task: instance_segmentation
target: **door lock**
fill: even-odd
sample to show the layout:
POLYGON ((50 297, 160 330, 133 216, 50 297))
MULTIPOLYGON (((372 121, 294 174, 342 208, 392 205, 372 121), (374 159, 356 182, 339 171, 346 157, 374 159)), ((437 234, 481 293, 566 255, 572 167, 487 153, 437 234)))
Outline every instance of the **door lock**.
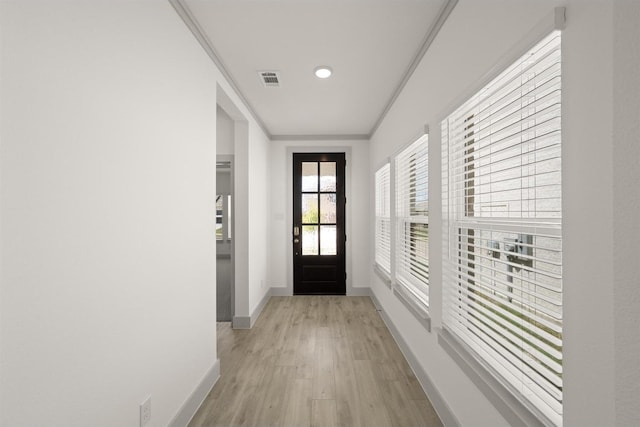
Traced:
POLYGON ((297 238, 294 238, 293 242, 297 244, 298 243, 301 241, 297 238))

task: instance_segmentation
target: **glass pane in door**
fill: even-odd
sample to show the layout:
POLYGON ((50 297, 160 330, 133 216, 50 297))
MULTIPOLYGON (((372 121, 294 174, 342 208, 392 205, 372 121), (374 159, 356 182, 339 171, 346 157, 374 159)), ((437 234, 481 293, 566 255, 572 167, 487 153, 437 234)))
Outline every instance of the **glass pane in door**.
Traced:
POLYGON ((336 193, 331 193, 329 194, 320 194, 320 222, 324 224, 336 224, 336 193))
POLYGON ((318 162, 302 162, 302 184, 301 188, 302 192, 318 192, 318 162))
POLYGON ((337 255, 336 225, 324 225, 320 227, 320 255, 337 255))
POLYGON ((318 226, 302 226, 302 255, 318 255, 318 226))
POLYGON ((312 194, 301 194, 302 200, 302 224, 318 224, 318 200, 317 193, 312 194))
POLYGON ((320 191, 327 192, 336 192, 336 162, 320 162, 320 191))

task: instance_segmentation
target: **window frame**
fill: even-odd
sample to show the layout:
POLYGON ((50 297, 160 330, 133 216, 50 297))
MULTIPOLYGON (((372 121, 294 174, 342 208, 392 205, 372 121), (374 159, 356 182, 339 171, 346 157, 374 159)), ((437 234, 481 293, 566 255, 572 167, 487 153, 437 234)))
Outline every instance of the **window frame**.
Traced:
POLYGON ((395 239, 394 246, 395 252, 394 261, 395 269, 393 279, 394 293, 408 302, 412 310, 417 310, 421 318, 427 319, 429 310, 429 284, 428 273, 429 267, 428 248, 429 244, 428 231, 429 220, 428 209, 428 148, 429 140, 427 132, 402 149, 394 158, 394 184, 395 194, 394 219, 395 239), (422 263, 417 243, 425 247, 421 249, 426 257, 422 263), (422 226, 426 226, 426 235, 415 229, 422 226), (417 208, 420 203, 425 204, 422 209, 417 208))
MULTIPOLYGON (((560 400, 559 419, 552 420, 548 415, 548 408, 543 410, 526 397, 510 382, 482 355, 484 342, 478 347, 473 345, 464 337, 456 333, 456 328, 451 325, 454 314, 448 311, 456 308, 462 312, 461 303, 448 302, 456 292, 455 283, 461 280, 454 277, 460 275, 460 267, 452 261, 461 258, 459 254, 465 246, 473 245, 476 249, 476 242, 458 241, 460 233, 455 231, 461 227, 472 229, 476 227, 497 228, 503 231, 533 236, 546 235, 559 239, 561 255, 562 219, 562 209, 559 218, 505 218, 475 217, 473 209, 468 203, 475 203, 473 194, 467 193, 471 187, 475 191, 475 170, 470 180, 466 175, 462 186, 452 178, 452 169, 470 171, 465 162, 459 163, 459 158, 451 159, 449 151, 449 136, 451 131, 448 120, 456 111, 442 121, 442 152, 443 265, 443 329, 439 335, 439 342, 463 367, 472 378, 479 378, 488 394, 498 394, 504 403, 504 412, 508 413, 514 423, 527 425, 540 424, 557 426, 562 424, 562 396, 560 400), (473 183, 468 187, 467 182, 473 183)), ((556 19, 556 25, 549 35, 549 28, 542 37, 529 47, 538 46, 554 34, 561 39, 561 34, 555 32, 563 28, 556 26, 560 20, 556 19)), ((534 262, 535 257, 524 252, 519 262, 534 262)), ((556 18, 561 14, 564 19, 564 9, 560 8, 553 12, 556 18)), ((515 62, 521 61, 526 54, 519 53, 515 62)), ((480 250, 487 249, 489 254, 493 253, 492 248, 481 247, 480 250)), ((529 244, 525 243, 523 247, 536 247, 533 243, 529 244)), ((475 250, 463 249, 477 256, 475 250)), ((471 100, 486 88, 482 88, 478 93, 468 99, 471 100)), ((500 78, 505 71, 497 75, 496 80, 500 78)), ((512 68, 510 63, 504 70, 512 68)), ((474 286, 477 279, 473 276, 474 286)), ((557 185, 561 187, 561 179, 557 185)), ((466 106, 466 101, 460 108, 466 106)))
MULTIPOLYGON (((398 187, 399 177, 399 170, 397 160, 417 145, 422 147, 425 156, 421 161, 421 175, 424 180, 423 189, 426 204, 428 201, 428 176, 429 170, 428 166, 429 134, 428 129, 426 125, 424 129, 418 136, 387 159, 376 171, 374 175, 374 198, 378 197, 377 175, 384 168, 389 167, 390 249, 390 267, 388 272, 376 262, 375 247, 374 248, 374 257, 373 270, 406 308, 427 331, 431 332, 431 322, 428 303, 429 292, 428 281, 423 285, 426 298, 412 290, 412 284, 418 278, 413 278, 409 284, 398 275, 399 258, 398 237, 405 225, 428 225, 428 204, 424 215, 416 215, 415 208, 412 215, 409 207, 409 215, 399 215, 398 187)), ((377 239, 377 230, 378 214, 375 210, 374 239, 377 239)), ((427 255, 428 253, 429 241, 427 233, 424 243, 427 255)), ((373 208, 378 209, 378 203, 375 199, 373 208)), ((428 270, 428 256, 424 261, 428 270)), ((414 265, 416 255, 414 253, 414 265)))
POLYGON ((375 206, 374 239, 374 269, 387 286, 391 286, 392 264, 392 235, 393 221, 391 197, 392 188, 391 161, 387 161, 375 172, 374 181, 374 202, 375 206), (386 223, 386 227, 387 233, 381 233, 381 225, 386 223), (386 260, 389 264, 384 266, 384 255, 386 255, 386 260))

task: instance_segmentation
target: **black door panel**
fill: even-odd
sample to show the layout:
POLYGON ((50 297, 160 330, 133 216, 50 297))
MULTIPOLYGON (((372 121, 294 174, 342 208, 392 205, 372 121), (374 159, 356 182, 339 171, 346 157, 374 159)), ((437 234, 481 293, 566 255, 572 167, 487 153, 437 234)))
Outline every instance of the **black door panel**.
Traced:
POLYGON ((294 179, 293 198, 293 219, 294 294, 325 294, 344 295, 346 291, 345 258, 345 194, 344 190, 345 170, 345 153, 293 153, 293 173, 294 179))

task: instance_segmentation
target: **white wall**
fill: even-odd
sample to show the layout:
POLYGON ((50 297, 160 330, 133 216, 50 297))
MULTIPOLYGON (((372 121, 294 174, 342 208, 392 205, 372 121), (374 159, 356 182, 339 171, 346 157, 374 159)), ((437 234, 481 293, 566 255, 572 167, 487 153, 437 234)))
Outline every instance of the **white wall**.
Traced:
POLYGON ((268 212, 270 204, 269 195, 271 191, 269 187, 271 168, 269 160, 270 141, 259 132, 257 125, 250 125, 249 129, 248 162, 248 214, 249 249, 248 254, 248 282, 249 289, 248 310, 247 314, 253 314, 256 309, 269 291, 268 283, 268 265, 271 248, 269 240, 269 223, 268 212))
POLYGON ((216 362, 214 212, 215 193, 216 87, 223 88, 248 121, 250 143, 266 141, 263 133, 167 1, 38 1, 1 1, 2 79, 1 83, 0 210, 1 241, 0 304, 0 425, 131 426, 139 424, 139 402, 152 395, 152 426, 167 426, 216 362))
MULTIPOLYGON (((563 141, 565 317, 564 322, 564 393, 565 425, 614 425, 613 233, 612 164, 612 1, 575 1, 563 2, 567 7, 567 26, 563 36, 563 141)), ((385 158, 409 142, 425 124, 430 124, 430 246, 431 312, 433 328, 431 334, 425 331, 372 271, 370 275, 374 292, 407 341, 447 403, 463 425, 488 426, 507 425, 506 421, 472 383, 437 343, 437 331, 442 322, 441 213, 437 207, 441 202, 440 177, 440 121, 476 89, 479 82, 522 41, 530 37, 529 32, 559 3, 552 1, 525 1, 497 0, 481 2, 460 0, 445 25, 372 140, 369 182, 385 158)), ((619 178, 625 182, 632 177, 619 178)))
POLYGON ((347 294, 359 293, 357 288, 365 288, 369 286, 369 249, 370 245, 369 222, 369 182, 368 178, 369 158, 369 147, 367 141, 272 141, 270 152, 270 211, 268 215, 270 235, 269 240, 269 286, 275 288, 277 293, 293 293, 292 237, 292 184, 293 152, 319 152, 346 151, 346 223, 347 241, 346 245, 347 257, 346 262, 347 276, 347 294))
POLYGON ((217 151, 217 155, 234 155, 234 121, 221 107, 217 107, 217 142, 216 147, 217 151))
POLYGON ((615 381, 616 425, 640 425, 640 365, 637 360, 640 353, 640 281, 637 268, 640 264, 640 224, 638 220, 640 209, 640 143, 640 73, 640 32, 637 27, 640 20, 640 2, 632 0, 616 0, 614 8, 614 124, 613 128, 614 146, 613 158, 614 170, 614 273, 615 299, 614 303, 615 323, 616 374, 615 381))

